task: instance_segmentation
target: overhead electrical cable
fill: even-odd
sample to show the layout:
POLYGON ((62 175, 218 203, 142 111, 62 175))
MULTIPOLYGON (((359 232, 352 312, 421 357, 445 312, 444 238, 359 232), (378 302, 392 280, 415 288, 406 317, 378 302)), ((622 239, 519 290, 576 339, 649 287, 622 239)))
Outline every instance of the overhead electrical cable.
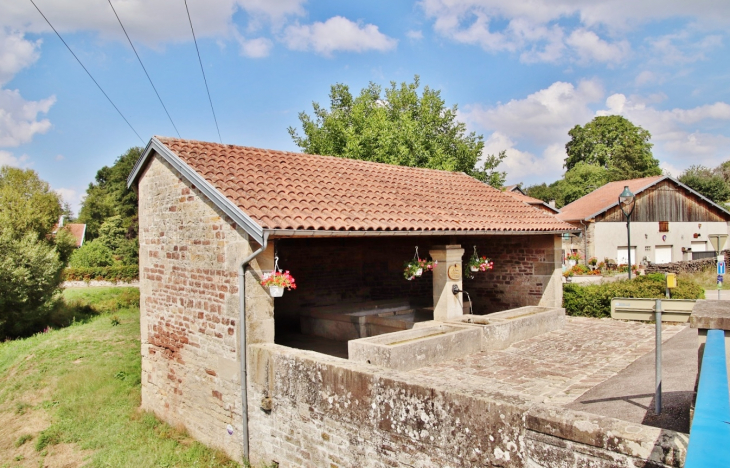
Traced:
POLYGON ((138 60, 154 91, 158 98, 158 99, 169 119, 179 138, 181 138, 180 134, 171 117, 158 92, 152 81, 150 76, 147 71, 128 34, 120 18, 112 4, 111 0, 107 0, 114 13, 124 33, 138 60))
POLYGON ((201 58, 197 42, 195 35, 191 18, 187 2, 187 0, 184 0, 185 5, 187 14, 189 21, 198 57, 201 70, 203 76, 208 97, 212 112, 219 138, 220 143, 222 144, 222 140, 221 136, 211 97, 201 58))
POLYGON ((84 70, 111 104, 131 129, 138 137, 144 145, 145 142, 127 119, 115 104, 88 70, 83 64, 70 47, 53 26, 48 19, 42 12, 33 0, 29 0, 39 12, 44 19, 53 30, 84 70))

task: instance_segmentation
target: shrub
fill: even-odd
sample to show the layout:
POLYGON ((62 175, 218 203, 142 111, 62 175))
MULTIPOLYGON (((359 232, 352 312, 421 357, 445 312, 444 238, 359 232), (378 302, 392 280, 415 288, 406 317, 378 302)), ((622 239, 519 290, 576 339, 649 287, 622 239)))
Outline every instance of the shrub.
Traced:
POLYGON ((66 268, 63 272, 63 279, 66 281, 79 281, 102 280, 116 282, 130 282, 139 279, 139 265, 122 265, 120 266, 96 267, 88 267, 66 268))
POLYGON ((96 267, 108 267, 114 265, 114 259, 112 251, 103 243, 96 240, 86 243, 72 254, 69 262, 69 266, 74 269, 96 267))
POLYGON ((31 232, 19 239, 12 236, 7 229, 0 237, 0 310, 0 339, 7 337, 27 336, 42 329, 48 316, 54 308, 61 279, 60 273, 63 266, 55 249, 48 243, 38 239, 36 234, 31 232))
MULTIPOLYGON (((586 285, 582 285, 569 283, 564 286, 563 305, 568 315, 595 317, 610 317, 611 301, 614 297, 637 298, 665 298, 665 280, 663 274, 651 274, 644 276, 639 276, 629 280, 620 280, 615 282, 586 285)), ((704 299, 704 291, 697 283, 689 279, 681 278, 678 282, 678 287, 672 290, 672 299, 704 299)))

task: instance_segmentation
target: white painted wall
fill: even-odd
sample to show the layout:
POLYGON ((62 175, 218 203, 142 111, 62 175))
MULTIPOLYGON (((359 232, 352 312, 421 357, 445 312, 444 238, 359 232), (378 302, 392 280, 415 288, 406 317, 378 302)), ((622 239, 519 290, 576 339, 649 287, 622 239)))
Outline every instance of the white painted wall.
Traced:
MULTIPOLYGON (((672 246, 672 261, 686 260, 691 259, 691 254, 682 254, 682 246, 690 250, 693 241, 707 241, 707 250, 712 249, 709 239, 709 234, 728 234, 728 222, 704 222, 700 223, 690 222, 669 222, 669 232, 659 232, 659 222, 631 222, 631 246, 636 249, 636 256, 639 263, 645 256, 649 262, 655 262, 655 250, 657 246, 672 246), (700 237, 694 238, 694 233, 699 233, 700 237)), ((589 237, 589 256, 596 256, 600 261, 605 258, 614 259, 620 247, 625 251, 627 243, 627 235, 626 222, 598 222, 592 227, 595 229, 593 238, 589 237)), ((730 246, 730 242, 727 239, 722 249, 726 249, 730 246)))

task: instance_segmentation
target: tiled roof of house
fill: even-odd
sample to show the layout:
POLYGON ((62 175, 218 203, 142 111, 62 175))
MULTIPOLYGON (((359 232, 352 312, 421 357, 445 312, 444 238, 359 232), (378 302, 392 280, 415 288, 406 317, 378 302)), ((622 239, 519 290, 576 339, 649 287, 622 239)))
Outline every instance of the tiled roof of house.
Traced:
POLYGON ((160 142, 254 221, 265 229, 359 231, 562 231, 574 230, 572 226, 522 203, 511 196, 462 173, 399 166, 327 156, 321 156, 178 139, 158 137, 160 142))
POLYGON ((554 212, 557 214, 560 211, 552 207, 542 200, 522 194, 521 192, 515 191, 506 191, 506 193, 516 199, 528 204, 532 206, 536 206, 538 205, 554 212))
POLYGON ((596 215, 610 208, 618 203, 618 198, 626 185, 635 194, 653 185, 663 179, 669 177, 665 176, 654 176, 643 178, 611 182, 603 186, 575 201, 563 207, 557 217, 565 221, 583 220, 596 215))
MULTIPOLYGON (((68 230, 72 234, 76 240, 76 247, 82 246, 84 241, 85 236, 86 224, 68 223, 63 225, 62 229, 68 230)), ((58 224, 55 224, 52 230, 52 234, 55 235, 58 231, 58 224)))

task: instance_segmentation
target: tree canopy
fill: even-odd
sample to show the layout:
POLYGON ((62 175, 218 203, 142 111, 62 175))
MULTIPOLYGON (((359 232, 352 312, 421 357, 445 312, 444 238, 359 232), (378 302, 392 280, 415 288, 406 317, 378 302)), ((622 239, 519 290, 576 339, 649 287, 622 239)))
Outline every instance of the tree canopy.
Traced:
POLYGON ((505 156, 486 156, 480 169, 475 169, 484 147, 483 137, 473 132, 467 133, 465 124, 456 119, 457 106, 447 107, 438 90, 434 90, 426 86, 419 97, 419 77, 415 76, 413 83, 391 83, 384 93, 380 86, 372 82, 354 98, 346 84, 331 85, 329 110, 314 101, 312 117, 305 112, 299 114, 303 132, 303 137, 292 126, 288 130, 294 142, 306 153, 328 155, 399 165, 464 172, 486 182, 503 183, 505 174, 496 171, 496 167, 505 156))
POLYGON ((111 167, 105 166, 98 170, 95 178, 96 182, 89 185, 79 213, 78 222, 87 225, 86 235, 89 240, 94 239, 99 236, 101 227, 108 217, 121 216, 128 238, 135 238, 137 231, 137 194, 132 190, 127 188, 126 184, 127 178, 136 162, 142 154, 143 148, 137 147, 132 147, 125 153, 119 156, 111 167))
POLYGON ((728 168, 730 161, 721 164, 718 168, 713 170, 701 165, 694 165, 685 170, 678 178, 679 181, 716 203, 724 203, 730 199, 730 186, 724 176, 728 172, 728 168))
POLYGON ((569 171, 580 162, 594 165, 605 168, 608 172, 608 181, 621 180, 660 175, 659 161, 653 157, 651 149, 653 145, 649 142, 651 135, 647 130, 635 125, 625 118, 617 115, 598 116, 584 126, 577 125, 568 132, 571 139, 566 145, 567 156, 564 167, 569 171))
POLYGON ((30 232, 34 233, 36 238, 45 238, 51 231, 62 211, 61 201, 59 195, 51 190, 48 183, 40 179, 35 171, 28 169, 19 169, 3 165, 0 169, 0 233, 8 230, 12 231, 16 237, 21 237, 30 232))

